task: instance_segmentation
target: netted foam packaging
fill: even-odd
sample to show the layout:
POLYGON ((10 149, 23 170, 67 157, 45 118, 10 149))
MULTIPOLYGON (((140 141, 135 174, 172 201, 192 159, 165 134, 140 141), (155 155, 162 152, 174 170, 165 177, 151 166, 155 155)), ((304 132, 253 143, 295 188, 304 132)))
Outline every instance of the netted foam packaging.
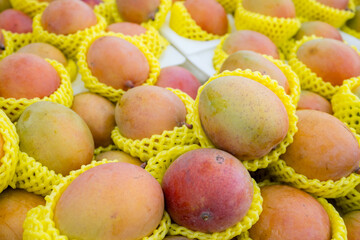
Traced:
POLYGON ((356 133, 360 135, 360 98, 355 95, 352 91, 355 88, 360 85, 360 78, 353 78, 349 80, 346 80, 337 93, 332 97, 331 102, 332 108, 334 113, 333 115, 349 126, 355 129, 356 133))
MULTIPOLYGON (((159 30, 164 23, 165 23, 166 17, 168 13, 170 10, 172 4, 172 0, 160 0, 160 5, 156 14, 155 15, 154 20, 150 20, 141 24, 144 26, 149 25, 153 27, 158 30, 159 30)), ((123 22, 123 21, 117 9, 116 1, 114 0, 108 0, 111 1, 110 6, 110 10, 112 13, 112 15, 114 22, 123 22)))
MULTIPOLYGON (((170 20, 169 24, 172 30, 176 32, 179 35, 188 39, 196 40, 201 41, 205 41, 217 39, 221 38, 221 35, 217 35, 209 33, 203 30, 202 30, 200 26, 196 24, 195 20, 192 19, 190 14, 185 7, 183 2, 175 2, 172 6, 170 20)), ((231 30, 230 23, 229 25, 228 24, 228 34, 231 30)))
MULTIPOLYGON (((360 174, 353 173, 336 181, 333 180, 321 181, 317 179, 310 179, 303 175, 295 172, 294 168, 287 166, 285 161, 280 159, 280 160, 274 163, 270 164, 268 169, 271 176, 277 181, 283 182, 290 185, 303 190, 313 195, 318 197, 329 198, 335 198, 342 197, 346 195, 360 183, 360 174)), ((355 135, 360 147, 360 135, 357 135, 354 129, 350 128, 351 132, 355 135)))
POLYGON ((360 192, 355 189, 354 189, 350 191, 346 196, 335 199, 336 201, 336 205, 345 213, 352 211, 359 210, 360 210, 360 192))
POLYGON ((256 171, 257 169, 266 168, 271 162, 276 162, 283 153, 285 153, 286 149, 293 141, 293 137, 297 130, 296 124, 297 122, 297 116, 295 115, 296 107, 289 96, 285 92, 283 88, 278 85, 277 81, 273 80, 267 75, 261 75, 260 72, 253 72, 248 69, 244 71, 239 69, 231 72, 229 71, 225 71, 212 77, 203 85, 199 88, 197 97, 193 106, 193 113, 191 117, 191 123, 193 126, 196 137, 198 138, 201 146, 205 148, 213 148, 215 147, 208 137, 206 135, 201 125, 198 108, 199 104, 199 97, 202 91, 207 84, 216 79, 220 77, 231 76, 240 76, 248 78, 258 82, 262 84, 268 88, 276 94, 285 106, 288 115, 289 121, 289 129, 287 134, 281 143, 274 149, 265 156, 258 159, 242 161, 245 167, 250 171, 256 171))
POLYGON ((349 0, 347 9, 343 10, 338 9, 327 6, 315 0, 293 0, 295 7, 297 16, 301 17, 305 21, 313 21, 317 20, 328 23, 333 26, 337 28, 342 26, 346 21, 354 16, 355 6, 353 0, 349 0))
MULTIPOLYGON (((293 70, 298 76, 300 80, 301 90, 308 90, 317 93, 330 101, 333 96, 340 88, 340 86, 333 86, 330 82, 326 82, 320 77, 315 74, 317 73, 312 72, 310 68, 309 68, 297 58, 297 52, 300 46, 309 41, 316 39, 322 39, 321 37, 317 37, 313 35, 314 36, 305 36, 300 40, 295 43, 289 55, 289 64, 293 70)), ((344 80, 343 85, 347 83, 348 81, 344 80)), ((351 47, 356 51, 357 51, 355 47, 351 47)), ((350 80, 351 82, 355 80, 350 80)), ((359 77, 356 78, 360 78, 360 75, 359 77)))
POLYGON ((15 175, 15 171, 19 158, 18 154, 19 152, 19 139, 14 125, 13 124, 4 112, 0 110, 0 134, 3 140, 3 144, 2 147, 4 154, 0 160, 0 193, 5 189, 11 184, 15 175))
MULTIPOLYGON (((173 147, 178 146, 184 146, 198 143, 194 132, 192 128, 191 130, 188 126, 184 125, 180 127, 176 127, 172 130, 167 130, 159 134, 153 135, 149 138, 139 139, 135 140, 127 138, 121 135, 118 126, 112 132, 112 137, 113 141, 118 148, 134 157, 138 158, 144 162, 155 156, 162 151, 167 150, 173 147)), ((190 117, 193 111, 192 104, 193 106, 193 99, 185 93, 176 89, 166 88, 176 94, 182 101, 185 105, 187 113, 186 118, 186 123, 190 123, 190 117)))
POLYGON ((62 64, 58 63, 57 61, 53 60, 46 59, 56 70, 61 78, 61 82, 59 88, 53 93, 50 96, 42 98, 35 98, 31 99, 23 98, 19 99, 11 98, 6 98, 0 97, 0 107, 8 116, 13 122, 17 120, 25 109, 32 104, 39 101, 49 101, 58 103, 68 107, 72 106, 73 96, 73 91, 69 74, 62 64))
POLYGON ((99 4, 94 7, 94 12, 97 14, 99 14, 104 17, 108 25, 114 22, 113 18, 112 9, 112 0, 103 0, 103 2, 99 4))
MULTIPOLYGON (((210 234, 197 231, 193 231, 182 226, 172 223, 169 230, 169 235, 181 235, 191 239, 208 240, 226 240, 231 239, 236 236, 249 229, 254 224, 258 221, 260 213, 262 212, 262 198, 260 194, 260 189, 257 184, 253 179, 254 191, 253 201, 247 214, 242 220, 235 225, 223 231, 210 234)), ((190 145, 188 146, 177 146, 165 151, 160 152, 159 154, 149 160, 145 169, 158 180, 161 185, 163 177, 168 168, 178 157, 187 152, 197 149, 202 148, 197 145, 190 145)))
POLYGON ((10 0, 10 2, 14 9, 20 10, 21 11, 32 18, 36 15, 42 13, 48 5, 48 2, 41 2, 37 0, 10 0))
POLYGON ((341 29, 343 31, 346 33, 351 35, 359 39, 360 39, 360 32, 357 31, 349 27, 346 24, 342 26, 341 29))
POLYGON ((5 49, 0 52, 0 60, 1 60, 7 56, 13 53, 14 46, 13 35, 11 32, 4 30, 0 30, 3 35, 3 37, 5 49))
POLYGON ((93 36, 100 32, 103 32, 106 28, 107 24, 105 19, 100 15, 96 13, 97 20, 97 24, 95 25, 75 33, 66 35, 50 33, 43 28, 41 24, 41 18, 42 14, 39 14, 34 17, 33 22, 33 32, 35 41, 48 43, 58 48, 69 58, 75 59, 79 50, 79 47, 85 39, 86 37, 93 36))
MULTIPOLYGON (((329 217, 331 230, 331 240, 347 240, 347 232, 345 224, 342 218, 339 213, 334 207, 333 205, 328 202, 325 198, 315 198, 324 208, 327 213, 329 217)), ((249 231, 247 231, 237 237, 237 240, 252 240, 249 235, 249 231)), ((266 181, 258 184, 260 187, 278 184, 280 184, 272 182, 266 181)))
POLYGON ((116 89, 112 87, 100 82, 92 73, 88 66, 87 61, 87 53, 89 48, 93 42, 97 39, 101 37, 109 36, 118 37, 123 39, 131 43, 137 47, 145 56, 149 64, 150 70, 148 78, 143 85, 153 85, 156 83, 158 76, 160 72, 160 66, 159 62, 153 54, 142 43, 135 39, 131 37, 118 33, 106 32, 108 33, 102 32, 87 38, 85 40, 81 45, 79 49, 78 62, 77 62, 81 76, 86 88, 90 91, 98 94, 108 99, 113 102, 116 102, 126 92, 122 89, 116 89))
POLYGON ((61 174, 56 174, 53 170, 49 170, 46 166, 44 166, 39 162, 25 153, 20 151, 19 154, 19 159, 18 163, 16 167, 15 176, 12 182, 12 187, 24 189, 29 192, 36 193, 34 194, 45 196, 50 194, 54 186, 60 183, 60 180, 62 176, 61 174))
MULTIPOLYGON (((10 40, 6 41, 5 39, 5 45, 9 46, 9 51, 8 51, 7 47, 5 51, 8 53, 4 53, 4 57, 5 57, 17 51, 21 48, 32 43, 36 43, 35 38, 34 40, 33 35, 32 33, 22 34, 18 34, 5 31, 5 36, 10 40)), ((65 67, 69 74, 72 81, 75 80, 77 73, 77 66, 74 60, 70 59, 67 59, 67 64, 65 67)), ((0 61, 2 56, 3 55, 0 55, 0 61)))
POLYGON ((218 2, 222 5, 226 12, 230 14, 234 13, 234 12, 236 8, 237 1, 235 0, 217 0, 217 2, 218 2))
MULTIPOLYGON (((277 66, 284 74, 288 81, 289 85, 290 94, 289 95, 294 103, 296 106, 300 96, 300 84, 298 76, 292 71, 291 67, 283 62, 283 61, 275 59, 273 57, 266 55, 262 55, 277 66)), ((224 51, 222 49, 224 38, 223 38, 218 46, 216 47, 213 59, 214 66, 215 70, 219 73, 220 70, 223 63, 229 55, 224 51)))
POLYGON ((238 0, 238 4, 235 13, 235 25, 238 30, 246 30, 244 29, 253 30, 259 32, 267 36, 278 46, 296 34, 301 25, 300 19, 294 18, 279 18, 275 17, 267 16, 261 14, 248 11, 242 6, 242 0, 238 0))
MULTIPOLYGON (((46 202, 45 206, 40 205, 40 206, 34 208, 29 211, 23 225, 24 230, 23 237, 24 240, 66 240, 70 239, 67 236, 61 235, 59 231, 56 227, 53 218, 55 208, 57 203, 61 196, 61 195, 74 179, 84 172, 94 167, 111 162, 116 162, 112 161, 102 160, 104 161, 97 162, 93 161, 90 165, 84 165, 78 170, 70 172, 70 175, 67 176, 60 179, 60 183, 56 185, 50 195, 45 198, 46 202)), ((142 240, 160 240, 164 238, 168 231, 170 223, 170 217, 165 211, 163 217, 158 227, 153 232, 150 236, 142 238, 142 240)))

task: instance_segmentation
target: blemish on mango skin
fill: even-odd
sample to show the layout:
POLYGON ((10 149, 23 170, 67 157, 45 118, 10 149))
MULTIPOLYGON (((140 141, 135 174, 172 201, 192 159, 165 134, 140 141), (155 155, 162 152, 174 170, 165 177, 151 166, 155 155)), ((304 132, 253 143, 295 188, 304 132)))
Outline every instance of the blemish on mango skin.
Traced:
POLYGON ((213 116, 219 113, 223 112, 227 109, 228 105, 228 101, 222 98, 221 94, 215 90, 211 88, 206 91, 206 97, 208 98, 210 107, 210 115, 213 116))

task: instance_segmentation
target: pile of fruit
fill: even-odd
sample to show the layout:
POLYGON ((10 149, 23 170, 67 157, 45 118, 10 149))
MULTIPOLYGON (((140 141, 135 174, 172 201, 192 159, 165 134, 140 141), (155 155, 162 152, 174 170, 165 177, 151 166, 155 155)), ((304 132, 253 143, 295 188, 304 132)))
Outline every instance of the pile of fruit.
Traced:
POLYGON ((343 41, 339 29, 360 39, 360 1, 349 0, 114 0, 0 0, 0 240, 24 239, 131 240, 206 240, 298 240, 360 240, 360 51, 343 41), (187 40, 201 42, 219 39, 212 58, 216 73, 203 84, 188 70, 177 65, 160 69, 159 58, 170 44, 159 32, 165 21, 176 34, 187 40), (88 91, 74 95, 72 83, 79 75, 88 91), (237 31, 231 31, 229 18, 234 20, 237 31))

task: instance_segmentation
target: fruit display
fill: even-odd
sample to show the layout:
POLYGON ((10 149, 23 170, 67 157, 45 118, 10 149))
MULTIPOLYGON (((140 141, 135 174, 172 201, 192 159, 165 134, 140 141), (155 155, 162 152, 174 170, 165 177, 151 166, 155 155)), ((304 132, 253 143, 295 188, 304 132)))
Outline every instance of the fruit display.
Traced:
POLYGON ((358 239, 360 202, 360 34, 358 30, 358 0, 49 0, 0 0, 0 239, 51 240, 163 240, 260 240, 283 239, 335 240, 358 239))

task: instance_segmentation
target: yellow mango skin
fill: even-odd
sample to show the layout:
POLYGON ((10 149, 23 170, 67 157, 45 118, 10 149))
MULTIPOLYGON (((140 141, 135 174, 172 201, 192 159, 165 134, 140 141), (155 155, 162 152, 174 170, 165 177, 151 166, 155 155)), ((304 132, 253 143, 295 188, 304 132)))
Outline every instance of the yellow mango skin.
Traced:
POLYGON ((347 229, 347 234, 348 240, 358 240, 360 235, 360 211, 352 211, 343 216, 344 221, 347 229))
POLYGON ((297 33, 294 37, 297 41, 301 39, 305 36, 309 36, 313 35, 325 38, 329 38, 342 41, 342 37, 340 33, 336 28, 329 24, 325 22, 317 21, 308 21, 310 22, 306 22, 302 23, 301 27, 297 33))
POLYGON ((288 131, 289 125, 289 119, 285 107, 279 98, 269 89, 257 82, 247 78, 236 76, 219 77, 208 84, 200 94, 199 103, 199 115, 202 126, 207 136, 216 147, 232 154, 241 160, 252 160, 266 155, 284 139, 288 131))
POLYGON ((35 158, 39 162, 46 166, 51 170, 64 175, 68 175, 71 170, 79 169, 82 165, 89 164, 92 160, 94 148, 94 143, 93 138, 89 129, 85 122, 72 110, 60 104, 42 101, 33 104, 26 109, 20 117, 16 126, 20 141, 20 150, 35 158))
POLYGON ((69 239, 86 240, 139 240, 151 234, 158 226, 162 218, 164 210, 164 197, 160 184, 150 174, 140 167, 127 163, 107 163, 93 168, 83 173, 79 176, 65 189, 56 205, 54 213, 54 218, 55 226, 59 229, 60 233, 69 237, 69 239))
POLYGON ((269 16, 281 18, 295 18, 295 7, 292 1, 290 0, 270 0, 272 1, 266 0, 243 0, 242 4, 243 6, 246 10, 269 16))
POLYGON ((138 159, 124 152, 113 150, 115 151, 110 151, 102 153, 96 156, 96 161, 102 161, 103 159, 112 160, 116 160, 120 162, 125 162, 133 164, 139 166, 143 163, 138 159))
POLYGON ((49 44, 45 43, 32 43, 30 44, 25 46, 18 50, 18 52, 34 54, 39 56, 43 58, 44 59, 48 58, 59 62, 65 66, 67 66, 67 60, 63 53, 60 50, 53 46, 49 44))
POLYGON ((116 0, 117 8, 118 11, 121 17, 124 21, 132 22, 135 23, 140 24, 149 20, 154 20, 156 12, 158 11, 158 8, 160 4, 160 0, 116 0))

